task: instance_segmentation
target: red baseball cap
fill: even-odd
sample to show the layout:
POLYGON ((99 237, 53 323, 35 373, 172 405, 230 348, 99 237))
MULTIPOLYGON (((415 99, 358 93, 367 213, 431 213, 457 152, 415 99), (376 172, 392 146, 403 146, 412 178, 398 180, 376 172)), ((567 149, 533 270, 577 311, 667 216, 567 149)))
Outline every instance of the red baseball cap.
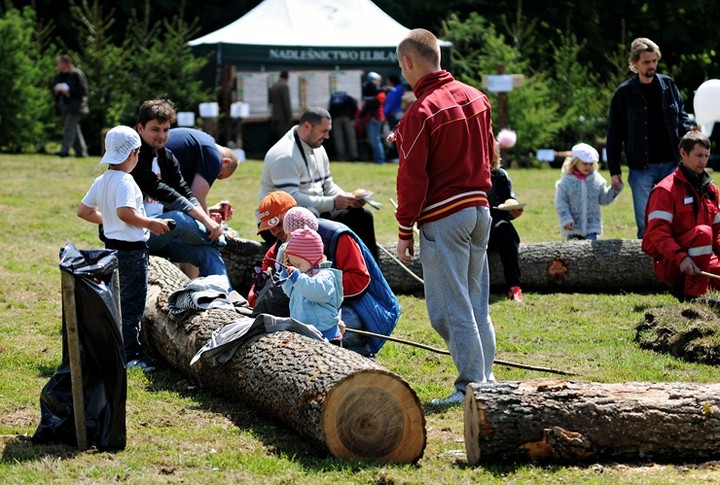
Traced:
POLYGON ((295 199, 289 194, 283 191, 275 191, 267 194, 261 201, 258 208, 258 216, 260 220, 260 225, 257 232, 258 234, 263 231, 268 230, 278 225, 281 221, 281 216, 291 208, 297 205, 295 199))

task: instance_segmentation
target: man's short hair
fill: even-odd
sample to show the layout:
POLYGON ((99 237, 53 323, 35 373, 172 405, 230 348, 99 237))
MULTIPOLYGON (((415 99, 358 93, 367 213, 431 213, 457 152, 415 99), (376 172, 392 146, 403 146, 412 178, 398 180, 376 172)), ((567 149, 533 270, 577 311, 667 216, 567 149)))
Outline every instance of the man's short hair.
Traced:
POLYGON ((681 139, 679 143, 679 150, 683 150, 687 153, 690 153, 694 148, 698 144, 702 146, 707 149, 710 149, 711 145, 709 138, 698 129, 695 128, 688 131, 681 139))
POLYGON ((415 53, 435 66, 440 64, 440 49, 437 37, 429 31, 424 29, 413 29, 408 34, 406 38, 401 41, 397 48, 397 53, 401 56, 410 53, 415 53))
POLYGON ((307 109, 301 116, 299 120, 299 124, 301 125, 306 122, 308 122, 314 126, 320 124, 324 118, 325 119, 332 121, 332 118, 328 110, 322 107, 316 106, 307 109))
POLYGON ((72 57, 68 54, 62 54, 57 56, 56 61, 61 62, 65 64, 71 65, 73 64, 72 57))
POLYGON ((661 53, 658 45, 648 38, 637 38, 632 41, 628 62, 629 60, 629 67, 632 72, 637 73, 637 70, 634 65, 640 58, 641 54, 644 52, 653 52, 657 54, 659 60, 661 57, 661 53))
POLYGON ((146 100, 140 107, 138 113, 138 123, 144 127, 150 120, 156 120, 161 123, 169 121, 171 124, 175 122, 176 117, 176 113, 173 101, 165 99, 154 99, 152 100, 146 100))
POLYGON ((287 79, 289 78, 289 74, 287 70, 284 70, 280 73, 279 77, 283 79, 287 79))
POLYGON ((226 158, 230 160, 230 165, 229 170, 230 176, 235 170, 239 162, 239 157, 236 151, 228 147, 217 144, 215 144, 222 158, 226 158))

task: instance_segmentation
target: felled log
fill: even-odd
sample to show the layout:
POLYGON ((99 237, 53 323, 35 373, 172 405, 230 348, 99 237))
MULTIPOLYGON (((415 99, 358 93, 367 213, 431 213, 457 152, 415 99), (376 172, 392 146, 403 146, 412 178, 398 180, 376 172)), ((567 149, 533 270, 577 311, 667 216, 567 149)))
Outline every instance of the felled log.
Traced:
POLYGON ((247 404, 270 417, 283 422, 301 434, 325 446, 334 457, 405 463, 416 462, 422 455, 426 442, 425 417, 417 395, 402 378, 354 352, 291 332, 283 331, 253 337, 241 346, 228 362, 214 367, 212 359, 201 358, 192 368, 189 360, 209 341, 213 331, 238 318, 247 318, 228 310, 213 309, 193 314, 180 320, 168 312, 167 301, 173 291, 184 286, 188 280, 175 266, 163 259, 151 257, 149 268, 149 290, 143 322, 143 342, 152 348, 175 369, 193 379, 209 390, 247 404))
MULTIPOLYGON (((653 272, 651 258, 641 251, 641 240, 631 239, 610 239, 593 241, 568 241, 520 244, 520 260, 522 287, 542 292, 569 291, 599 291, 607 293, 614 293, 622 291, 638 291, 642 292, 665 291, 667 287, 653 272)), ((499 257, 496 253, 490 253, 490 263, 491 285, 495 286, 505 282, 499 257)))
MULTIPOLYGON (((520 263, 523 289, 544 292, 572 292, 595 291, 614 293, 621 291, 637 291, 644 292, 665 291, 666 287, 655 275, 649 257, 641 251, 641 240, 615 239, 592 241, 566 241, 520 244, 520 263)), ((222 253, 230 274, 231 283, 241 294, 246 294, 250 286, 250 277, 254 266, 259 266, 264 253, 260 243, 233 237, 222 253)), ((423 275, 419 257, 419 247, 415 246, 415 260, 404 268, 383 251, 379 252, 381 269, 390 286, 396 294, 423 294, 422 283, 408 274, 407 268, 422 279, 423 275)), ((492 287, 505 289, 504 275, 498 254, 491 251, 489 262, 492 287)), ((381 245, 393 255, 397 254, 397 245, 393 243, 381 245)))
POLYGON ((670 383, 648 383, 638 382, 611 384, 557 380, 533 380, 535 381, 476 384, 468 385, 464 406, 464 434, 468 461, 472 464, 528 461, 567 463, 594 461, 647 461, 671 463, 706 461, 720 459, 720 384, 670 383))

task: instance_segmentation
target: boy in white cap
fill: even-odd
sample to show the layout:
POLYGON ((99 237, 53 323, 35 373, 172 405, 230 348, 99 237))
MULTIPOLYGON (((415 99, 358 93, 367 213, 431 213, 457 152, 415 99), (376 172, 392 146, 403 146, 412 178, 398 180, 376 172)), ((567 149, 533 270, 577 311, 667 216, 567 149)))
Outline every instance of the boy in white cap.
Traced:
POLYGON ((320 234, 306 226, 291 233, 285 252, 285 266, 281 273, 281 278, 287 278, 282 287, 290 299, 290 317, 303 323, 315 326, 329 341, 338 341, 342 339, 340 327, 340 309, 343 299, 342 274, 340 270, 331 267, 331 262, 327 260, 323 252, 323 243, 320 234))
POLYGON ((123 337, 127 368, 138 367, 144 370, 148 367, 140 358, 141 351, 139 341, 140 321, 143 314, 147 290, 147 265, 148 259, 147 240, 150 232, 159 235, 171 230, 167 220, 146 217, 142 192, 129 173, 137 163, 141 140, 137 132, 130 127, 120 125, 109 130, 105 138, 106 151, 99 164, 108 164, 108 169, 95 180, 77 208, 77 216, 92 223, 102 225, 101 236, 107 249, 116 250, 118 260, 123 337))
POLYGON ((622 182, 617 189, 611 187, 597 170, 599 157, 597 150, 588 144, 581 143, 572 147, 571 156, 567 157, 562 167, 562 176, 556 183, 556 187, 554 205, 559 218, 561 234, 566 239, 582 239, 595 240, 603 233, 600 205, 610 205, 624 188, 622 182))

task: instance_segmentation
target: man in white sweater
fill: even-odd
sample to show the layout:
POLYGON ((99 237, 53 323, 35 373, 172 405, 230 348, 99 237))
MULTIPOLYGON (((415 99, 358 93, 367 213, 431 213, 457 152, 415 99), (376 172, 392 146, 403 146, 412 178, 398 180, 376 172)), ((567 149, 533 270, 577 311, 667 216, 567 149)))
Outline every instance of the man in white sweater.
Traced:
MULTIPOLYGON (((374 222, 372 214, 364 208, 365 200, 345 191, 334 182, 330 170, 328 156, 322 144, 327 139, 332 128, 331 116, 324 107, 310 107, 300 117, 299 124, 291 128, 266 154, 260 183, 259 202, 269 193, 275 191, 286 191, 296 200, 298 205, 309 209, 319 217, 340 222, 351 228, 363 240, 377 261, 377 247, 374 231, 374 222)), ((266 241, 272 241, 272 234, 260 233, 266 241)))

